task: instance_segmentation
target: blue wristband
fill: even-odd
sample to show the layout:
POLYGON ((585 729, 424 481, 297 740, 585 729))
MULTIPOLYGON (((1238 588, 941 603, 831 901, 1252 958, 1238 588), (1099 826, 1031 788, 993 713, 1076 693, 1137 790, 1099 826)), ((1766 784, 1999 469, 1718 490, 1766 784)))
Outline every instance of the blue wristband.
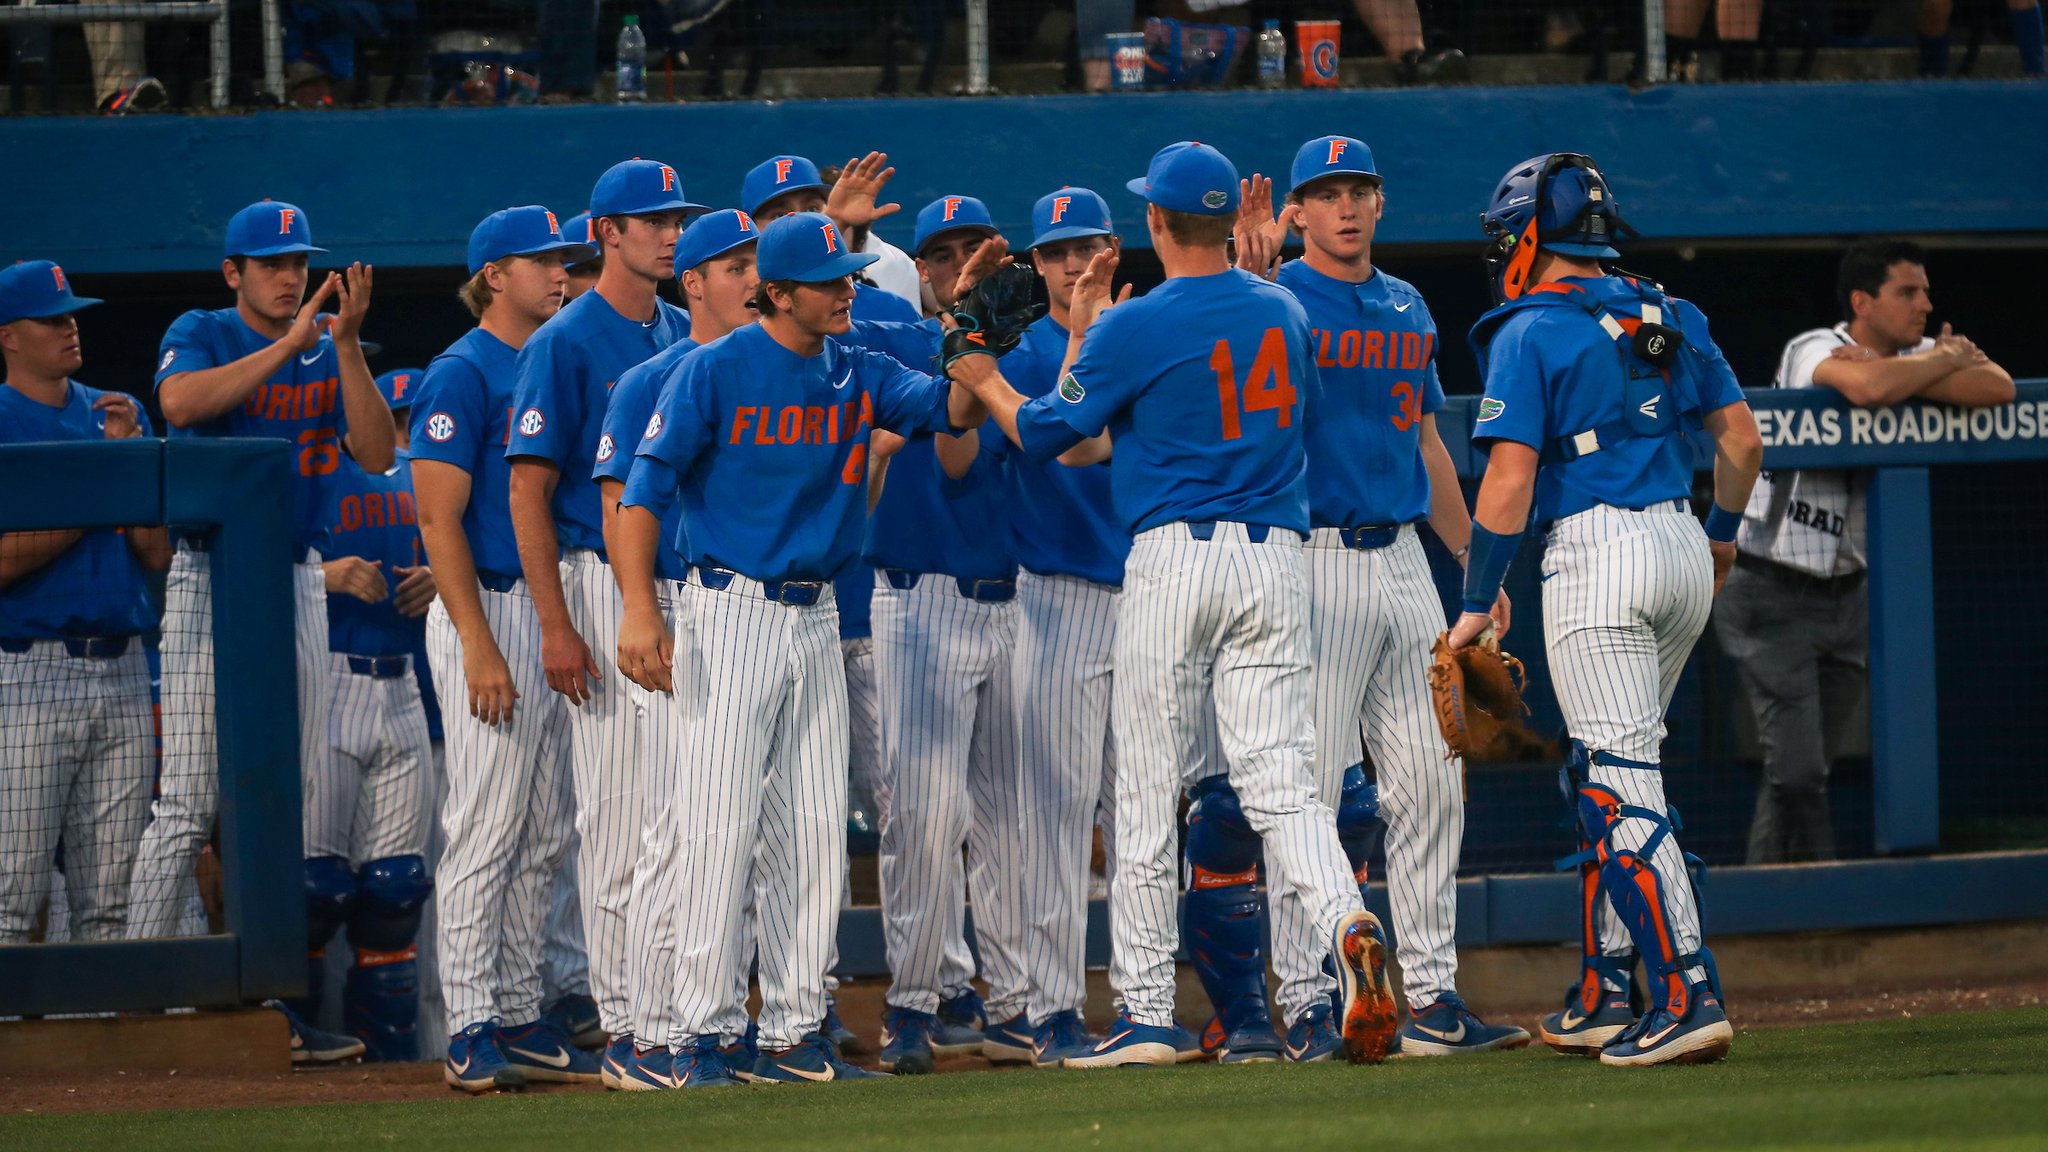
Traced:
POLYGON ((1463 595, 1463 610, 1468 613, 1485 614, 1490 612, 1496 600, 1507 571, 1519 549, 1523 533, 1497 534, 1473 520, 1463 595))
POLYGON ((1742 512, 1728 512, 1717 504, 1712 504, 1704 522, 1705 534, 1711 542, 1728 543, 1735 540, 1742 518, 1742 512))

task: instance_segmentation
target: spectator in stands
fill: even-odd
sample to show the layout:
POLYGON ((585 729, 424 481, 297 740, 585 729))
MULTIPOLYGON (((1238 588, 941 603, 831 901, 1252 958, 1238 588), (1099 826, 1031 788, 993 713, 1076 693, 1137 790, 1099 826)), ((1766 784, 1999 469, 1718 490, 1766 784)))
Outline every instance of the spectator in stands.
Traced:
MULTIPOLYGON (((2005 0, 2005 6, 2023 72, 2026 76, 2038 78, 2048 75, 2048 43, 2044 43, 2044 20, 2039 0, 2005 0)), ((1950 73, 1950 23, 1954 0, 1922 0, 1920 7, 1919 32, 1920 72, 1923 77, 1947 77, 1950 73)))
MULTIPOLYGON (((1749 864, 1831 859, 1835 854, 1827 792, 1830 763, 1824 740, 1823 679, 1847 675, 1858 683, 1867 671, 1868 623, 1864 582, 1868 557, 1864 475, 1853 471, 1764 472, 1751 495, 1737 539, 1738 557, 1714 613, 1719 640, 1735 663, 1753 711, 1763 754, 1763 772, 1748 848, 1749 864)), ((1843 323, 1798 334, 1785 347, 1773 385, 1781 388, 1830 387, 1859 407, 1882 407, 1913 399, 1976 407, 2007 404, 2015 395, 2011 377, 1972 342, 1945 323, 1935 337, 1925 334, 1932 308, 1924 256, 1917 245, 1877 240, 1852 247, 1842 258, 1836 287, 1843 323)))
POLYGON ((1714 4, 1720 53, 1720 78, 1726 80, 1753 79, 1757 72, 1757 48, 1763 0, 1664 0, 1667 65, 1672 80, 1687 82, 1699 79, 1698 47, 1709 2, 1714 4))
MULTIPOLYGON (((1401 84, 1423 84, 1461 81, 1469 74, 1469 61, 1457 48, 1428 49, 1417 0, 1351 0, 1359 16, 1380 45, 1385 58, 1394 64, 1401 84)), ((1240 7, 1250 0, 1160 0, 1159 15, 1202 22, 1231 22, 1221 10, 1240 7)), ((1076 0, 1084 7, 1090 0, 1076 0)))
POLYGON ((280 5, 287 100, 300 107, 324 107, 334 105, 337 88, 343 99, 355 102, 363 95, 356 87, 356 52, 359 41, 383 41, 412 24, 416 15, 415 0, 298 0, 280 5))
MULTIPOLYGON (((169 97, 159 80, 145 74, 144 46, 145 24, 129 22, 109 23, 94 22, 83 26, 94 75, 94 94, 99 112, 110 114, 152 110, 163 106, 169 97)), ((83 4, 112 4, 122 0, 78 0, 83 4)))

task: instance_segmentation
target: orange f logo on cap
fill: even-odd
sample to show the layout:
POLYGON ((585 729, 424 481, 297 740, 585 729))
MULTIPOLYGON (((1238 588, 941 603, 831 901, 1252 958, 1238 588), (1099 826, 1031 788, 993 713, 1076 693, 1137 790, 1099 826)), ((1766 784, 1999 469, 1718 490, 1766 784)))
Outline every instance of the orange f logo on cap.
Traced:
POLYGON ((676 175, 674 169, 664 164, 661 169, 663 191, 673 191, 676 183, 676 175))
POLYGON ((1054 199, 1052 208, 1051 223, 1058 223, 1062 221, 1071 203, 1071 197, 1061 196, 1054 199))
POLYGON ((288 235, 291 231, 297 213, 291 208, 281 208, 279 216, 280 229, 279 235, 288 235))
POLYGON ((1336 165, 1347 147, 1347 142, 1341 139, 1337 139, 1329 141, 1328 158, 1325 165, 1336 165))
POLYGON ((550 210, 544 210, 551 233, 560 236, 560 227, 556 215, 550 210))
POLYGON ((775 181, 778 185, 787 181, 790 172, 794 161, 790 158, 775 159, 775 181))
POLYGON ((62 292, 68 291, 66 278, 61 267, 53 265, 51 270, 54 278, 57 291, 62 292))
POLYGON ((962 201, 961 197, 950 196, 943 199, 942 220, 949 221, 954 218, 962 201))
POLYGON ((828 221, 820 227, 825 240, 827 254, 838 251, 840 240, 836 225, 828 221))
POLYGON ((751 216, 743 211, 735 210, 735 214, 739 223, 741 232, 752 232, 757 230, 751 216))

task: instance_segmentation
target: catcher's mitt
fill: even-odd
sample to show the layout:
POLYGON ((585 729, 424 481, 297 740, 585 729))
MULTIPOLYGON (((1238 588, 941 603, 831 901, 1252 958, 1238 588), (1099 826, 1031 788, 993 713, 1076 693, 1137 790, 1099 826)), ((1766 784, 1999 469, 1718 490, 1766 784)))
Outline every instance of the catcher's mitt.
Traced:
POLYGON ((955 306, 952 314, 957 327, 945 336, 942 347, 943 364, 950 365, 961 356, 979 354, 1001 356, 1016 346, 1024 330, 1044 313, 1043 307, 1033 302, 1036 274, 1026 266, 1013 262, 1002 265, 974 286, 955 306))
POLYGON ((1447 631, 1437 638, 1427 678, 1448 756, 1483 762, 1550 758, 1550 743, 1528 728, 1523 718, 1529 710, 1522 700, 1527 678, 1521 661, 1500 650, 1489 631, 1481 642, 1459 649, 1450 648, 1447 631))

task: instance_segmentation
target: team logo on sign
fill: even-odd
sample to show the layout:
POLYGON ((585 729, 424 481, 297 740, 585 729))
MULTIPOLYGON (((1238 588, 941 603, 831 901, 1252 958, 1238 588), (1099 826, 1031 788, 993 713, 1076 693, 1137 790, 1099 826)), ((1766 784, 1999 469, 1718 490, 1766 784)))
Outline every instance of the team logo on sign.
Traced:
POLYGON ((1478 411, 1478 421, 1483 422, 1491 420, 1502 415, 1505 409, 1504 401, 1492 398, 1486 398, 1481 401, 1478 411))
POLYGON ((545 416, 538 408, 529 408, 521 415, 518 427, 522 435, 529 437, 538 435, 545 428, 545 416))
POLYGON ((1334 78, 1338 71, 1338 45, 1335 41, 1325 40, 1315 44, 1311 51, 1312 66, 1317 76, 1326 79, 1334 78))
POLYGON ((595 459, 599 464, 609 461, 615 453, 615 445, 613 437, 608 433, 602 436, 598 446, 595 459))
POLYGON ((445 412, 437 412, 430 415, 424 426, 425 433, 430 440, 437 443, 444 443, 451 439, 456 431, 456 424, 451 415, 445 412))
POLYGON ((1085 390, 1070 372, 1060 380, 1057 389, 1058 393, 1062 399, 1070 403, 1079 403, 1085 396, 1085 390))
POLYGON ((1203 194, 1202 203, 1209 208, 1221 208, 1228 202, 1228 194, 1220 190, 1212 190, 1203 194))
POLYGON ((642 438, 650 441, 658 437, 663 427, 663 419, 661 413, 657 412, 651 416, 642 438))

